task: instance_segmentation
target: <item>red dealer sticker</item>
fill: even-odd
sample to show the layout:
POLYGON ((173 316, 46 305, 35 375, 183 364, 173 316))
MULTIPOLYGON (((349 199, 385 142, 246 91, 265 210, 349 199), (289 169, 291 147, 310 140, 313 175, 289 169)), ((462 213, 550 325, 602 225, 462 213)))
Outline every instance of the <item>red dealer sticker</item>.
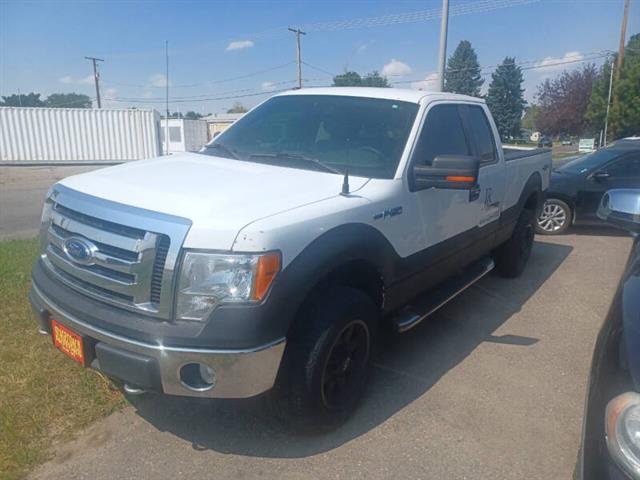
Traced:
POLYGON ((83 346, 83 340, 81 336, 58 322, 55 319, 51 321, 53 343, 58 349, 77 362, 84 366, 85 364, 85 358, 83 346))

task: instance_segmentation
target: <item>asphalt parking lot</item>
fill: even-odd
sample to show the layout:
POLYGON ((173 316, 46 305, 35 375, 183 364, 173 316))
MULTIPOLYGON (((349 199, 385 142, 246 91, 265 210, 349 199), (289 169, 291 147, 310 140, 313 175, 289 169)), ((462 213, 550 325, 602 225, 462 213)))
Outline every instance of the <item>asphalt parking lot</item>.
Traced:
MULTIPOLYGON (((538 237, 525 275, 513 281, 489 275, 412 331, 384 339, 371 385, 359 412, 346 425, 331 434, 302 436, 286 431, 271 417, 260 398, 241 401, 210 401, 149 395, 130 399, 132 403, 123 410, 93 425, 70 443, 54 446, 54 458, 31 474, 36 479, 174 478, 178 477, 233 478, 377 478, 571 479, 578 452, 586 380, 597 331, 606 313, 631 245, 631 239, 609 230, 577 230, 563 237, 538 237)), ((0 236, 28 236, 36 232, 41 200, 49 185, 58 178, 96 166, 48 170, 41 166, 36 175, 8 174, 0 167, 0 236)))
POLYGON ((149 395, 131 399, 132 405, 87 429, 76 441, 56 447, 54 459, 34 472, 34 479, 190 478, 385 479, 389 478, 532 479, 571 479, 577 457, 586 380, 595 336, 605 315, 631 244, 630 238, 581 232, 558 238, 537 240, 526 274, 515 280, 505 280, 491 274, 414 330, 385 340, 367 396, 357 414, 342 429, 327 435, 301 436, 285 431, 271 416, 260 400, 236 401, 210 401, 149 395))

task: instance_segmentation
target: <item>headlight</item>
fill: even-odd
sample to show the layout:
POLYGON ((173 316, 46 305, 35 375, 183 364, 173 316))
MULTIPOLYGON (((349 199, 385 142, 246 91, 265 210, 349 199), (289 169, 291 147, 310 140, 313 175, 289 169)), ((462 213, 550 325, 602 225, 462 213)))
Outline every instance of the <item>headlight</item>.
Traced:
POLYGON ((618 396, 608 403, 606 409, 606 440, 609 452, 621 468, 634 479, 640 479, 640 394, 629 392, 618 396))
POLYGON ((40 235, 40 242, 41 252, 43 252, 46 247, 47 243, 47 232, 49 228, 50 224, 53 207, 53 201, 51 198, 51 188, 46 197, 43 208, 41 216, 40 235))
POLYGON ((280 255, 276 253, 258 255, 240 254, 224 254, 187 251, 183 258, 178 285, 178 290, 176 310, 176 318, 184 320, 201 320, 206 318, 216 306, 222 303, 247 302, 255 302, 263 299, 280 268, 280 255))

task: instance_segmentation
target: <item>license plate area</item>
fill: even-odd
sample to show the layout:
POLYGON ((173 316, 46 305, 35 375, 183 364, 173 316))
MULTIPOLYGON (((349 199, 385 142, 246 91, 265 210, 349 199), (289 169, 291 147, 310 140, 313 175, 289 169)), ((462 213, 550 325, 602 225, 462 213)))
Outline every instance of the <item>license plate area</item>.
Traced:
POLYGON ((87 358, 87 343, 86 338, 60 323, 53 318, 51 321, 51 329, 54 346, 69 357, 83 366, 86 366, 87 358))

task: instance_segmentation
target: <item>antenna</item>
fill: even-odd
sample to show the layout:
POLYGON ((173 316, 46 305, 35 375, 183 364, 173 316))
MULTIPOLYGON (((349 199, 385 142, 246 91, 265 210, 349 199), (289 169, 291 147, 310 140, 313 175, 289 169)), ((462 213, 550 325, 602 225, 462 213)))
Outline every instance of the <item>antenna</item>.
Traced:
POLYGON ((343 179, 342 190, 340 194, 345 196, 350 194, 349 177, 348 168, 346 168, 345 171, 343 179))

